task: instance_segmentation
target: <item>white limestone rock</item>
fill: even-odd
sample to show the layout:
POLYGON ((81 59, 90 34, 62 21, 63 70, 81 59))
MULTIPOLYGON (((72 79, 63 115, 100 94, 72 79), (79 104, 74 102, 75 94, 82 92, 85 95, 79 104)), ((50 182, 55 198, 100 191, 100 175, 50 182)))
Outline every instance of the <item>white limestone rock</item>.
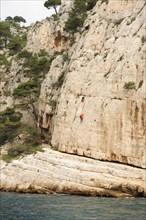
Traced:
MULTIPOLYGON (((57 147, 61 151, 90 157, 102 160, 115 161, 136 166, 146 168, 146 162, 145 127, 145 109, 146 105, 145 100, 145 52, 146 42, 144 42, 145 28, 145 1, 121 1, 116 2, 110 1, 108 4, 98 1, 97 5, 88 16, 81 34, 77 34, 75 44, 68 49, 69 59, 69 63, 66 69, 66 75, 58 100, 55 115, 53 112, 52 122, 51 143, 53 147, 57 147), (124 84, 131 81, 135 83, 135 89, 125 89, 124 84), (81 124, 79 116, 82 112, 85 118, 81 124), (83 95, 85 99, 84 103, 80 102, 83 95), (88 30, 83 29, 88 26, 88 30)), ((41 103, 39 108, 43 113, 46 118, 47 111, 45 105, 45 97, 49 98, 51 83, 46 79, 57 77, 56 67, 52 67, 42 86, 41 103), (48 86, 44 87, 47 81, 48 86)), ((41 126, 46 128, 45 118, 41 126)))
POLYGON ((146 180, 145 178, 146 172, 144 169, 140 169, 124 165, 114 163, 97 161, 92 159, 65 154, 52 150, 48 148, 44 148, 44 153, 38 152, 37 154, 28 156, 19 160, 15 160, 9 164, 4 163, 6 162, 1 161, 1 174, 0 189, 8 191, 24 192, 53 193, 66 193, 83 195, 100 196, 110 196, 114 197, 133 196, 146 196, 145 182, 146 180))

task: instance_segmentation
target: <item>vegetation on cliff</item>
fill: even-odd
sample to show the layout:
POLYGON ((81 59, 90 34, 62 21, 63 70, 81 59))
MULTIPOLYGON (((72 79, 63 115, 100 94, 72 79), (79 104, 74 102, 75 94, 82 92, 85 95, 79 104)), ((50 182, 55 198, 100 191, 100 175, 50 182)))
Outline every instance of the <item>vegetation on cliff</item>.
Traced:
POLYGON ((18 134, 18 130, 20 127, 20 120, 22 116, 22 114, 21 113, 16 111, 12 108, 7 108, 5 111, 1 112, 0 113, 0 146, 4 144, 6 141, 10 141, 14 139, 17 135, 18 134))
POLYGON ((9 69, 11 65, 11 64, 10 60, 9 62, 7 58, 4 54, 0 54, 0 66, 4 66, 3 65, 7 68, 5 69, 9 69))
POLYGON ((3 49, 1 48, 9 49, 10 51, 10 55, 13 55, 22 49, 26 44, 26 36, 24 29, 25 31, 24 27, 22 33, 21 31, 22 29, 18 21, 17 22, 14 20, 10 21, 8 20, 12 20, 8 17, 7 18, 5 21, 1 21, 0 24, 0 48, 3 49))
POLYGON ((8 161, 21 155, 37 152, 35 151, 42 149, 38 146, 42 143, 43 138, 40 131, 37 127, 38 116, 37 111, 36 103, 40 92, 40 87, 41 83, 49 69, 52 61, 52 57, 49 57, 47 52, 44 50, 40 50, 38 54, 34 54, 24 49, 27 40, 26 37, 26 28, 21 28, 20 23, 26 21, 22 17, 16 16, 13 18, 9 16, 5 21, 0 22, 0 47, 1 51, 0 56, 0 66, 5 67, 2 73, 0 78, 5 84, 5 91, 4 95, 7 97, 12 94, 14 98, 19 103, 12 107, 0 112, 0 146, 6 145, 8 144, 7 154, 2 157, 7 161, 8 161), (11 70, 12 61, 14 65, 16 61, 18 66, 16 69, 18 69, 17 76, 21 77, 17 83, 17 85, 14 90, 10 91, 10 88, 8 91, 7 85, 9 78, 9 73, 15 70, 11 70), (24 111, 26 112, 34 117, 35 127, 29 125, 23 124, 22 120, 24 111), (21 78, 27 78, 27 81, 22 79, 22 82, 21 78), (18 70, 21 68, 21 71, 18 70))
POLYGON ((7 150, 7 154, 3 154, 2 158, 8 162, 12 159, 13 159, 22 155, 33 153, 42 149, 38 146, 40 145, 42 141, 42 137, 40 132, 38 129, 31 126, 26 125, 21 122, 22 115, 23 114, 18 111, 16 107, 12 108, 8 108, 4 111, 0 113, 0 147, 5 144, 10 143, 11 143, 8 148, 7 150))
POLYGON ((13 18, 10 16, 9 16, 4 20, 11 23, 16 23, 14 22, 19 23, 26 23, 26 21, 23 17, 19 16, 14 16, 14 18, 13 18))
MULTIPOLYGON (((7 160, 7 161, 18 156, 29 153, 32 153, 39 149, 38 146, 42 143, 43 139, 41 132, 38 127, 38 114, 37 103, 40 92, 41 84, 44 79, 46 74, 49 70, 52 62, 56 57, 59 53, 54 53, 51 57, 43 48, 37 53, 33 53, 24 49, 27 40, 25 28, 21 28, 19 24, 23 20, 17 16, 13 18, 9 16, 5 21, 0 22, 0 31, 1 35, 0 40, 2 54, 1 52, 0 57, 0 65, 5 67, 4 73, 1 74, 1 80, 7 85, 9 78, 9 73, 14 70, 11 70, 11 64, 16 62, 18 66, 16 69, 17 73, 16 74, 19 78, 16 85, 14 89, 8 89, 6 85, 5 94, 6 97, 12 95, 17 104, 11 108, 8 108, 4 111, 0 112, 0 147, 8 143, 11 143, 6 155, 5 155, 3 159, 7 160), (34 122, 34 127, 23 124, 22 120, 24 112, 32 117, 34 122)), ((50 101, 50 106, 55 106, 55 101, 53 102, 50 101)), ((62 78, 61 83, 62 85, 62 78)))
POLYGON ((49 57, 47 52, 44 50, 40 50, 37 54, 33 54, 30 52, 26 50, 22 50, 22 51, 18 53, 17 58, 21 60, 22 62, 23 74, 29 79, 25 82, 20 83, 14 90, 13 93, 14 98, 16 99, 23 105, 27 106, 27 108, 26 108, 29 113, 33 112, 34 120, 37 128, 38 119, 37 102, 37 101, 40 94, 41 83, 45 77, 46 73, 49 71, 53 58, 54 60, 54 56, 49 57))
POLYGON ((74 33, 77 31, 82 27, 87 16, 87 11, 92 9, 95 5, 96 4, 97 0, 75 0, 74 3, 74 4, 73 8, 69 14, 69 17, 67 21, 66 20, 65 29, 68 33, 68 31, 74 33))
POLYGON ((47 9, 51 9, 49 8, 53 7, 57 16, 58 13, 57 10, 57 5, 58 7, 61 3, 61 0, 48 0, 46 1, 45 1, 44 5, 47 9))

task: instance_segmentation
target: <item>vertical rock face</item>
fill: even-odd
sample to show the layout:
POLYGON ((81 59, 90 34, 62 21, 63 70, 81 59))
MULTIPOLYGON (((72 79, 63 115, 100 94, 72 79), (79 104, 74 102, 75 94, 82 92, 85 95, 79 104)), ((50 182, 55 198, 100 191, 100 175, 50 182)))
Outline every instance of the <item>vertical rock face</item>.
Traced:
POLYGON ((71 9, 73 6, 73 1, 71 0, 62 0, 61 6, 59 10, 59 17, 55 16, 55 15, 48 18, 40 22, 36 22, 36 24, 30 27, 27 38, 28 40, 27 46, 26 48, 30 51, 37 52, 41 49, 44 49, 49 52, 50 56, 51 55, 56 51, 67 50, 69 47, 69 40, 67 40, 68 34, 63 32, 63 27, 64 29, 65 22, 68 18, 68 14, 71 9))
MULTIPOLYGON (((60 49, 68 49, 69 61, 64 64, 58 56, 52 64, 52 66, 42 86, 39 111, 41 119, 41 126, 45 129, 49 128, 48 122, 46 123, 47 114, 53 113, 51 120, 51 142, 52 146, 57 148, 61 151, 103 160, 116 161, 141 167, 146 167, 145 120, 145 111, 146 107, 145 96, 145 54, 146 50, 145 25, 146 18, 145 13, 146 8, 144 0, 138 1, 124 0, 114 1, 110 0, 103 3, 99 0, 91 13, 90 12, 82 30, 80 34, 76 34, 75 43, 69 47, 65 47, 61 46, 60 49), (64 70, 65 71, 64 82, 60 90, 52 90, 52 84, 64 70), (56 110, 50 110, 46 102, 54 97, 57 101, 56 110), (80 114, 84 114, 83 120, 80 119, 80 114), (130 86, 131 81, 133 86, 130 86)), ((46 36, 44 42, 50 39, 46 36)), ((62 32, 61 36, 66 34, 62 32)))

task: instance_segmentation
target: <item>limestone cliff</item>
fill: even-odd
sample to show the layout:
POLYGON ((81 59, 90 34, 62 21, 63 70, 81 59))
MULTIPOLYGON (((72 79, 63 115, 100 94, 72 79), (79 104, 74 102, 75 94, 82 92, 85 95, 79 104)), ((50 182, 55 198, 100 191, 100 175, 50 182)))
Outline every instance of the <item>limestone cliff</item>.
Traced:
MULTIPOLYGON (((68 48, 68 59, 65 63, 61 60, 61 56, 56 58, 47 76, 42 85, 39 109, 41 121, 41 127, 51 132, 51 143, 53 147, 57 148, 61 151, 103 160, 116 161, 141 167, 146 167, 145 123, 145 109, 146 105, 145 98, 145 54, 146 50, 145 31, 145 1, 111 1, 102 3, 99 0, 96 5, 88 17, 82 29, 81 33, 76 34, 75 43, 68 48), (58 95, 56 99, 56 92, 51 86, 63 71, 65 74, 64 82, 58 95), (51 108, 46 104, 50 98, 57 100, 57 106, 55 112, 52 114, 51 108), (124 85, 129 82, 133 82, 136 87, 132 89, 125 89, 124 85), (85 118, 81 124, 79 116, 82 112, 85 118), (80 101, 84 96, 84 102, 80 101), (52 121, 50 124, 50 117, 52 121)), ((56 50, 66 50, 62 38, 60 38, 60 47, 55 46, 55 35, 48 47, 56 50)), ((61 37, 67 35, 60 29, 61 37)), ((43 30, 41 25, 36 31, 43 30)), ((36 38, 42 38, 42 35, 36 35, 36 38)), ((45 41, 50 38, 44 38, 40 40, 45 41)))
MULTIPOLYGON (((62 4, 59 12, 59 20, 52 16, 30 27, 27 36, 27 44, 25 49, 34 54, 38 54, 40 50, 45 49, 51 58, 51 65, 47 74, 41 83, 41 89, 37 104, 38 112, 37 124, 53 149, 65 154, 50 150, 44 153, 39 153, 11 163, 2 165, 2 176, 1 189, 28 192, 66 192, 81 194, 119 196, 140 195, 145 196, 146 156, 145 128, 146 126, 146 96, 145 68, 146 38, 145 32, 146 24, 146 5, 145 0, 120 0, 116 1, 110 0, 98 0, 94 8, 87 13, 87 17, 82 28, 74 34, 69 33, 65 31, 64 27, 69 15, 68 13, 73 7, 73 0, 62 0, 62 4), (84 116, 82 120, 79 118, 82 113, 84 116), (59 170, 66 174, 63 177, 59 170), (75 155, 67 155, 66 153, 75 155), (77 156, 83 156, 87 158, 80 157, 77 156)), ((21 61, 13 59, 11 68, 8 74, 8 79, 6 83, 1 82, 1 96, 2 100, 1 109, 2 110, 15 104, 20 104, 11 95, 17 86, 28 79, 24 73, 21 61), (6 96, 5 92, 11 92, 11 94, 6 96)), ((24 111, 23 121, 33 124, 33 118, 24 111)))

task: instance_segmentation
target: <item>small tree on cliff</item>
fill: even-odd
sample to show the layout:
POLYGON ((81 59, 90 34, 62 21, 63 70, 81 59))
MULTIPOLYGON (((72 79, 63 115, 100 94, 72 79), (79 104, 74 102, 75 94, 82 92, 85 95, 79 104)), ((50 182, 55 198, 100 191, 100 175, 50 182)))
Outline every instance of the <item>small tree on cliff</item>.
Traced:
POLYGON ((5 21, 9 22, 13 22, 13 18, 11 16, 7 16, 9 17, 6 17, 5 21))
POLYGON ((29 81, 19 84, 17 88, 14 89, 13 96, 17 99, 21 99, 23 105, 25 105, 28 112, 31 114, 32 111, 33 113, 34 121, 37 127, 38 114, 37 109, 35 104, 39 96, 40 89, 40 85, 36 81, 32 80, 27 80, 29 81))
POLYGON ((26 21, 23 17, 19 16, 15 16, 13 20, 15 21, 13 22, 22 23, 20 22, 26 23, 26 21))
POLYGON ((10 26, 7 22, 4 21, 0 22, 0 35, 1 45, 3 41, 4 43, 4 45, 7 46, 8 39, 11 37, 10 26))
POLYGON ((61 5, 61 0, 47 0, 44 4, 44 6, 48 9, 50 9, 52 6, 54 9, 56 14, 58 14, 57 11, 57 6, 61 5))
POLYGON ((70 11, 68 20, 66 21, 65 26, 65 31, 74 33, 82 27, 87 16, 86 3, 86 1, 84 0, 74 0, 74 5, 72 10, 70 11))

